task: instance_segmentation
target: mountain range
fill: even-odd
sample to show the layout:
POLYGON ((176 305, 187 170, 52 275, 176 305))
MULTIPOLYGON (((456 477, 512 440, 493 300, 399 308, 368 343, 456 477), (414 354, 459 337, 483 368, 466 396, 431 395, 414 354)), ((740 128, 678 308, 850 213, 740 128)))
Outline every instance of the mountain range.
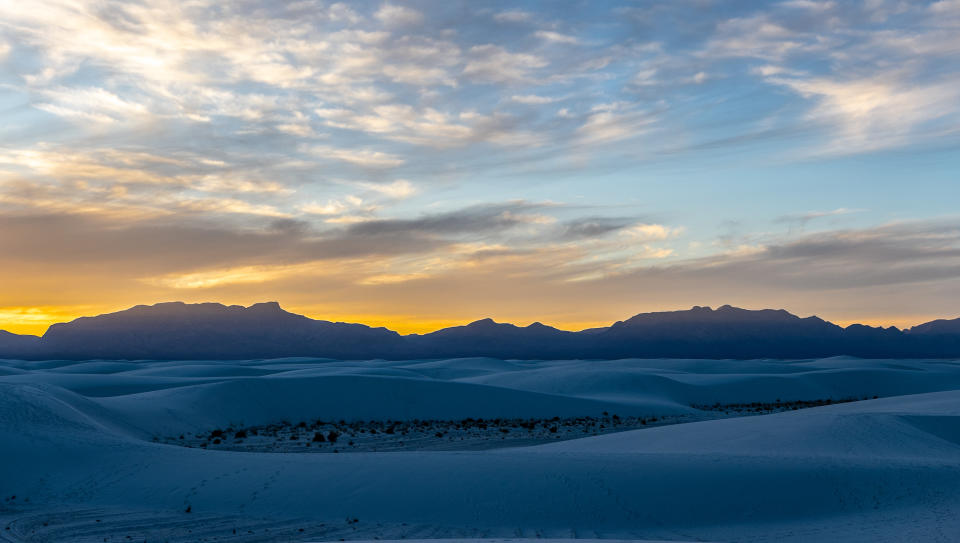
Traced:
POLYGON ((726 305, 718 308, 695 306, 689 310, 643 313, 605 327, 576 332, 560 330, 537 322, 525 327, 485 319, 424 334, 401 335, 389 329, 358 324, 317 320, 285 311, 275 301, 243 307, 212 303, 190 304, 171 302, 148 306, 140 305, 126 310, 52 325, 42 337, 14 334, 0 330, 0 358, 39 359, 195 359, 216 360, 291 357, 312 357, 350 359, 385 359, 487 357, 522 359, 601 358, 805 358, 844 355, 873 358, 960 358, 960 319, 934 321, 903 330, 854 324, 845 328, 816 317, 801 318, 784 310, 747 310, 726 305))

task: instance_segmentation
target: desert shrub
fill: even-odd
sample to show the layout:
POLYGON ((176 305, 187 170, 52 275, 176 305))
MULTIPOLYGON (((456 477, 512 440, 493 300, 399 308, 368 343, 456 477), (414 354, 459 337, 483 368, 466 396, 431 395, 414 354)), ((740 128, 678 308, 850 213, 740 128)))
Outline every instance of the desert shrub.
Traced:
POLYGON ((235 439, 243 439, 247 437, 247 433, 246 431, 241 429, 236 432, 234 436, 235 439))
POLYGON ((319 432, 315 432, 315 433, 312 439, 313 442, 325 442, 326 438, 324 437, 323 433, 319 432))
POLYGON ((327 435, 327 440, 332 443, 336 442, 340 434, 335 431, 331 430, 327 435))

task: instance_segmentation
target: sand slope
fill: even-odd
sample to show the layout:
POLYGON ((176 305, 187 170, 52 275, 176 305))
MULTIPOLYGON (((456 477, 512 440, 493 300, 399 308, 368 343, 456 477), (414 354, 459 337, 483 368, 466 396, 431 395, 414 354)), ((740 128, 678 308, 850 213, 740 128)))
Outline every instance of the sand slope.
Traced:
POLYGON ((110 530, 75 511, 93 510, 127 532, 189 542, 193 528, 210 530, 232 519, 272 519, 273 533, 257 524, 250 541, 392 537, 583 537, 680 540, 799 541, 823 539, 854 541, 951 540, 960 530, 960 365, 941 362, 903 361, 896 364, 849 360, 797 362, 653 361, 583 362, 519 363, 476 360, 390 363, 378 362, 249 361, 227 365, 219 376, 207 363, 146 363, 125 369, 111 364, 89 364, 85 374, 67 366, 32 369, 28 363, 7 362, 14 370, 0 378, 0 520, 14 527, 1 537, 40 540, 66 538, 65 530, 98 538, 110 530), (798 394, 807 391, 847 395, 894 390, 899 382, 909 394, 769 415, 683 424, 529 447, 471 452, 280 454, 209 451, 149 443, 147 436, 156 430, 311 412, 304 416, 459 416, 474 413, 507 413, 529 416, 555 412, 588 414, 602 408, 690 410, 691 400, 798 394), (131 381, 165 378, 165 386, 127 394, 131 381), (307 531, 282 534, 279 526, 305 526, 307 531), (102 378, 95 397, 81 394, 102 378))

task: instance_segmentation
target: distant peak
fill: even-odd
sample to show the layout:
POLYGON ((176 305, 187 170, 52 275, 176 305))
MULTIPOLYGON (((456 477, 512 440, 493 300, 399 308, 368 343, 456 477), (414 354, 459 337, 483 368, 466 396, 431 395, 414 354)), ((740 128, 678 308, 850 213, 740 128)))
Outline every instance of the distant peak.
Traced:
POLYGON ((275 301, 270 301, 268 302, 263 302, 254 304, 245 309, 253 311, 262 312, 284 312, 279 303, 275 301))
POLYGON ((135 306, 133 309, 153 309, 174 308, 185 307, 187 304, 181 301, 171 301, 167 302, 159 302, 152 305, 143 305, 143 304, 135 306))
POLYGON ((25 334, 18 334, 4 330, 0 330, 0 337, 17 338, 36 338, 40 336, 25 334))
POLYGON ((208 304, 187 304, 181 301, 171 301, 167 302, 160 302, 150 305, 140 304, 125 310, 109 314, 107 315, 121 315, 126 313, 143 314, 176 313, 182 312, 190 308, 208 304))
POLYGON ((470 323, 468 326, 473 327, 482 327, 495 326, 497 323, 491 318, 485 318, 470 323))
POLYGON ((773 323, 777 322, 782 323, 800 320, 811 322, 821 320, 814 317, 802 319, 784 310, 765 309, 755 310, 745 309, 726 304, 714 310, 707 306, 694 306, 688 310, 642 313, 635 315, 625 321, 614 324, 611 328, 619 329, 625 326, 637 326, 660 325, 683 323, 761 323, 766 322, 773 323))

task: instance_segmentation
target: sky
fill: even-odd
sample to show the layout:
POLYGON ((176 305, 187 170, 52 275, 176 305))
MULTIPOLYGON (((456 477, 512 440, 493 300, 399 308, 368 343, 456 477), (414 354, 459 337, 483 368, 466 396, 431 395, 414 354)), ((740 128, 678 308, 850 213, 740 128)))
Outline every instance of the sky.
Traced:
POLYGON ((420 332, 488 317, 524 325, 536 320, 570 330, 605 324, 645 311, 728 304, 751 308, 782 308, 839 322, 907 326, 960 312, 960 0, 723 2, 718 0, 547 2, 431 2, 0 0, 0 329, 40 335, 50 323, 162 301, 252 303, 271 300, 309 317, 384 325, 402 332, 420 332))

